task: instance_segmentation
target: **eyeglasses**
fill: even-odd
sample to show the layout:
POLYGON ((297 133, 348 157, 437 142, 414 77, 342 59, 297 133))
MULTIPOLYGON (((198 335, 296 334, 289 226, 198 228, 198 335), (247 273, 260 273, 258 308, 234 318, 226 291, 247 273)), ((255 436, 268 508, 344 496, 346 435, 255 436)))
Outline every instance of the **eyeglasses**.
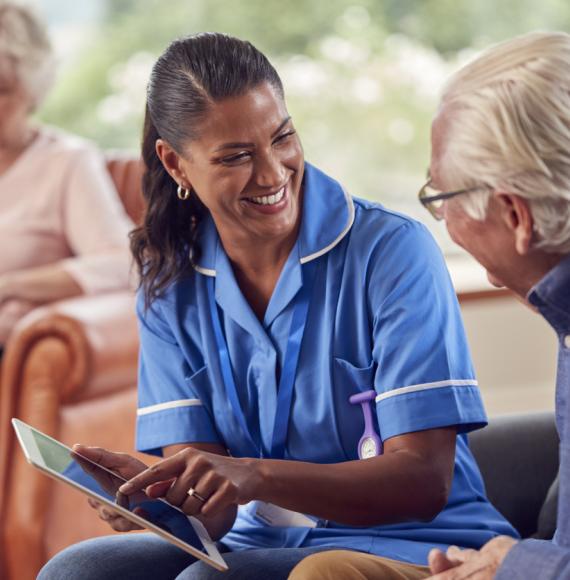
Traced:
POLYGON ((433 187, 431 183, 431 177, 428 171, 428 178, 426 182, 421 188, 418 194, 418 198, 421 203, 430 213, 435 219, 439 221, 443 219, 443 206, 445 201, 459 195, 476 191, 487 189, 487 187, 481 185, 450 192, 443 192, 433 187))

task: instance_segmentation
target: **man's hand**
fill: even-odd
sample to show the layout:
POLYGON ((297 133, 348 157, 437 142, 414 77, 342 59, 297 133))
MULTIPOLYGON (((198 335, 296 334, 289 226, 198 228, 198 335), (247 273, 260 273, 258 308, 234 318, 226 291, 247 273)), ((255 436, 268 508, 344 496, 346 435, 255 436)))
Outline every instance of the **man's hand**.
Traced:
POLYGON ((469 578, 471 580, 492 580, 511 548, 518 542, 509 536, 499 536, 490 541, 479 551, 470 549, 462 550, 452 545, 445 554, 439 550, 432 550, 429 555, 429 561, 430 569, 433 574, 432 580, 460 580, 469 578))

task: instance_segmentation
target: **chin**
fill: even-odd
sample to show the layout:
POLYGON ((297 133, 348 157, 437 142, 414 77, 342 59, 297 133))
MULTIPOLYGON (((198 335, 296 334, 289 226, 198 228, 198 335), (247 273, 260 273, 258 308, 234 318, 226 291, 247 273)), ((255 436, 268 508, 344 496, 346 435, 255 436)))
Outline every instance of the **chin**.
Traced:
POLYGON ((505 287, 505 284, 501 281, 493 274, 491 272, 487 271, 487 277, 490 284, 497 288, 501 288, 505 287))

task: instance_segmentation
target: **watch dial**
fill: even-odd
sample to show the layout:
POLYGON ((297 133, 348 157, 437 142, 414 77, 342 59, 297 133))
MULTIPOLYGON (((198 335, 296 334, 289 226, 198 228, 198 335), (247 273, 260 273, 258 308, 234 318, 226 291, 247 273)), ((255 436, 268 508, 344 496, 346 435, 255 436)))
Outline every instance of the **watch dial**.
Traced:
POLYGON ((373 438, 368 437, 362 442, 361 447, 361 458, 364 459, 377 456, 378 452, 376 443, 373 438))

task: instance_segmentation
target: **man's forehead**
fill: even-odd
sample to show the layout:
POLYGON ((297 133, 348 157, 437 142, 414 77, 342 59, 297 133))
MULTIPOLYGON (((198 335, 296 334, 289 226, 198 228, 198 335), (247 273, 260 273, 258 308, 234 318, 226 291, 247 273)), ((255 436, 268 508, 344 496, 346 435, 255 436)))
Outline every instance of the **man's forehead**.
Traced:
POLYGON ((441 175, 441 166, 448 148, 454 146, 451 142, 452 134, 451 128, 457 121, 457 117, 460 113, 458 108, 443 102, 438 109, 432 122, 431 137, 431 163, 430 170, 432 178, 437 184, 439 188, 444 186, 439 182, 445 177, 441 175))
POLYGON ((446 117, 446 112, 440 108, 437 113, 432 122, 431 133, 431 152, 430 175, 432 180, 436 185, 440 186, 440 163, 445 151, 446 143, 446 138, 448 121, 446 117))

